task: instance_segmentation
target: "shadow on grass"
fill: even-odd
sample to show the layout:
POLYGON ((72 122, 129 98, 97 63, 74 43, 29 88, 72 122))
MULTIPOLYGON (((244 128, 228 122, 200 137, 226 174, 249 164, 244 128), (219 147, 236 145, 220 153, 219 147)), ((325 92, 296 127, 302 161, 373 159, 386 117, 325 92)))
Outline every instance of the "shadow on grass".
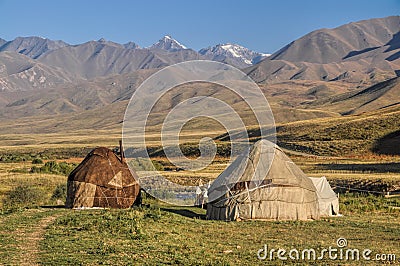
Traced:
POLYGON ((379 139, 374 143, 373 152, 380 154, 391 155, 400 155, 400 130, 388 134, 383 137, 379 139))
POLYGON ((176 214, 186 217, 191 218, 203 219, 204 220, 206 219, 206 215, 204 214, 200 214, 190 210, 185 209, 181 209, 165 208, 161 208, 162 211, 165 211, 176 214))
POLYGON ((340 164, 332 163, 330 164, 318 164, 317 167, 320 170, 326 170, 347 171, 358 172, 379 173, 400 173, 400 163, 375 163, 369 164, 371 163, 365 164, 340 164))
POLYGON ((65 205, 43 205, 45 206, 40 206, 41 208, 48 209, 66 209, 65 205))

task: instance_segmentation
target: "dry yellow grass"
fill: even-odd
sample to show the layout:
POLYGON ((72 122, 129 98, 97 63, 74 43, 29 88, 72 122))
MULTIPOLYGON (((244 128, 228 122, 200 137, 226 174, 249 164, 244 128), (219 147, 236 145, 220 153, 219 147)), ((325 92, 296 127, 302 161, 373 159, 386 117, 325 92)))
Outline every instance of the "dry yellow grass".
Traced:
POLYGON ((20 162, 18 163, 0 163, 0 181, 2 185, 0 187, 0 206, 1 208, 2 200, 7 192, 20 185, 27 185, 31 186, 36 187, 42 191, 45 197, 49 200, 56 186, 63 183, 66 183, 66 177, 61 175, 48 174, 38 173, 26 173, 31 167, 33 165, 29 162, 20 162))

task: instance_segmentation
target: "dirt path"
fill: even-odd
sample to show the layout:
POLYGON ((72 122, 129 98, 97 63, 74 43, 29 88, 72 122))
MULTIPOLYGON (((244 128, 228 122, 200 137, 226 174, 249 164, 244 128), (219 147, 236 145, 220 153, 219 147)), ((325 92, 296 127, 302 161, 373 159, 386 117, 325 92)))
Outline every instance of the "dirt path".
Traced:
POLYGON ((21 230, 21 234, 17 237, 19 238, 18 242, 20 243, 19 248, 21 252, 21 261, 20 265, 38 265, 38 256, 40 248, 39 243, 44 237, 47 226, 54 222, 56 218, 57 218, 62 214, 54 214, 54 215, 46 217, 42 219, 36 224, 29 228, 29 233, 25 230, 21 230))

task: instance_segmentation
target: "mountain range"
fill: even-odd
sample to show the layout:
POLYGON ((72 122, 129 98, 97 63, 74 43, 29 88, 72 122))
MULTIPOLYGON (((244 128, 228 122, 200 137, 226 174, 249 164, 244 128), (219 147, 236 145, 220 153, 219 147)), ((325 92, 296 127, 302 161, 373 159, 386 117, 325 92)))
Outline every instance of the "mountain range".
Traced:
POLYGON ((34 59, 38 58, 41 55, 49 51, 58 49, 67 46, 68 44, 62 41, 55 41, 39 37, 18 37, 11 41, 0 40, 0 51, 11 51, 26 55, 34 59))
MULTIPOLYGON (((29 57, 24 59, 27 63, 11 65, 7 62, 8 68, 21 69, 22 72, 29 69, 28 65, 33 63, 32 59, 37 63, 43 64, 54 69, 62 68, 64 72, 69 74, 69 77, 75 79, 80 78, 87 79, 114 74, 120 74, 127 73, 141 69, 148 69, 159 68, 176 63, 189 60, 200 59, 207 59, 226 62, 238 67, 244 67, 249 66, 258 61, 266 55, 252 51, 236 44, 218 45, 213 48, 202 49, 198 52, 188 48, 177 41, 170 36, 166 35, 154 44, 146 48, 142 48, 134 42, 130 42, 125 44, 119 44, 102 38, 97 41, 90 41, 82 44, 74 45, 70 45, 62 41, 55 41, 39 37, 18 37, 11 41, 6 41, 2 40, 0 43, 0 52, 10 52, 14 52, 29 57)), ((13 85, 7 86, 3 86, 3 90, 9 90, 14 89, 18 86, 13 85)), ((30 86, 23 86, 20 90, 28 90, 30 86)), ((15 61, 21 61, 22 57, 14 55, 19 58, 15 61)), ((8 82, 3 80, 3 85, 8 82)), ((8 53, 8 57, 13 55, 8 53)), ((42 76, 46 79, 46 74, 42 76)))
MULTIPOLYGON (((134 42, 121 44, 103 39, 74 45, 61 41, 55 41, 39 37, 19 37, 11 41, 0 40, 0 121, 13 122, 28 118, 32 121, 59 120, 64 121, 67 114, 75 119, 92 117, 113 123, 116 127, 122 119, 123 111, 132 94, 142 81, 163 67, 188 60, 202 59, 218 61, 238 67, 258 83, 269 101, 278 123, 321 117, 354 114, 376 110, 399 104, 400 96, 398 92, 400 71, 400 16, 394 16, 350 23, 333 29, 320 29, 307 34, 292 42, 270 55, 253 51, 236 44, 220 44, 194 51, 167 35, 151 46, 143 48, 134 42), (108 114, 114 116, 105 118, 101 114, 108 114)), ((211 87, 201 89, 203 95, 218 94, 218 90, 211 87)), ((165 103, 165 111, 173 107, 177 100, 172 99, 165 103)), ((235 103, 228 95, 220 94, 225 101, 235 103)), ((93 125, 76 122, 70 125, 89 126, 93 125)), ((65 127, 50 127, 45 130, 57 130, 65 127)), ((193 91, 193 96, 199 92, 193 91)))

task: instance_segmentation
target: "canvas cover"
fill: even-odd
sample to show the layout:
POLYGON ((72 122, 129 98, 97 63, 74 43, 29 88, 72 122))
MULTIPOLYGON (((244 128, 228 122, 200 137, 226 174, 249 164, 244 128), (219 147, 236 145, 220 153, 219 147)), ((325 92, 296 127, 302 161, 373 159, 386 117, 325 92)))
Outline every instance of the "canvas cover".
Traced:
POLYGON ((68 178, 67 187, 67 193, 66 206, 70 208, 89 208, 93 207, 116 208, 128 208, 132 206, 138 196, 140 188, 136 178, 132 175, 125 161, 120 158, 112 151, 107 148, 101 147, 91 151, 86 157, 71 173, 68 178))
POLYGON ((339 214, 339 202, 338 198, 336 194, 332 189, 329 183, 325 177, 317 178, 309 177, 310 179, 313 183, 316 188, 318 197, 320 216, 324 216, 325 217, 330 216, 334 216, 339 214))
POLYGON ((238 157, 213 183, 208 191, 208 197, 212 200, 207 206, 207 218, 221 220, 251 219, 284 220, 299 220, 318 219, 319 217, 317 193, 315 187, 310 179, 290 160, 278 146, 266 140, 261 140, 254 144, 250 152, 238 157))

